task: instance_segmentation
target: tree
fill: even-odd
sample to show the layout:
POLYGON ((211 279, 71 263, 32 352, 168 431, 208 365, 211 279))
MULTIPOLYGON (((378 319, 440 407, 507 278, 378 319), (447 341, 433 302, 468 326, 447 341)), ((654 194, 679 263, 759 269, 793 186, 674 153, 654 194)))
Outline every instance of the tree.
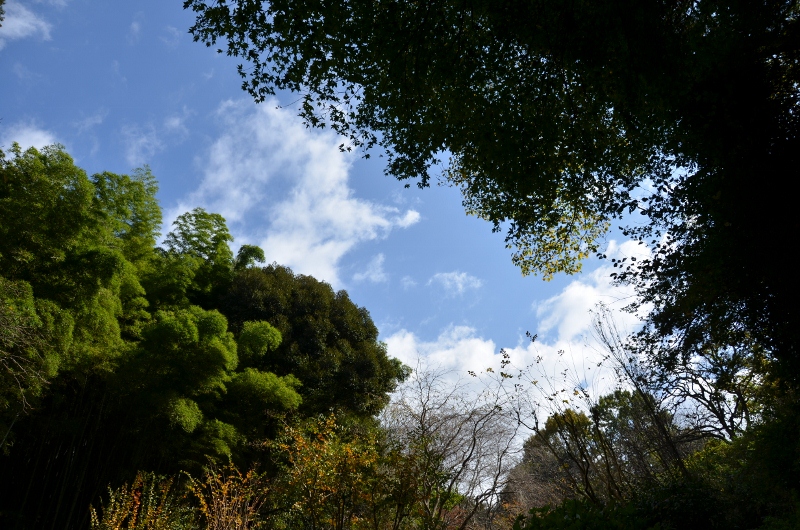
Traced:
POLYGON ((627 338, 623 337, 607 307, 600 305, 594 319, 594 333, 619 381, 627 388, 632 388, 647 406, 644 412, 653 417, 660 408, 682 417, 684 434, 689 438, 715 437, 724 440, 731 440, 741 435, 758 422, 764 410, 768 409, 775 383, 766 380, 769 362, 761 346, 747 341, 735 346, 704 344, 704 350, 688 355, 671 351, 673 341, 670 336, 656 342, 647 336, 643 341, 641 334, 627 338))
POLYGON ((214 307, 216 297, 228 287, 234 266, 234 257, 229 245, 233 238, 228 229, 224 218, 219 214, 206 212, 203 208, 197 208, 181 215, 173 223, 174 228, 165 238, 167 259, 178 259, 191 263, 192 273, 192 281, 186 293, 190 301, 207 308, 214 307))
POLYGON ((138 172, 133 178, 107 173, 89 178, 59 145, 23 151, 14 143, 8 156, 0 152, 0 293, 4 331, 0 338, 4 368, 8 369, 2 380, 3 467, 3 517, 17 525, 16 517, 32 517, 21 525, 47 521, 69 521, 81 511, 81 495, 93 494, 91 479, 108 476, 107 450, 114 445, 115 423, 105 414, 114 409, 106 384, 120 361, 131 349, 150 317, 136 267, 145 259, 160 218, 152 177, 138 172))
POLYGON ((488 392, 480 396, 468 395, 464 384, 451 389, 441 372, 418 372, 395 393, 392 401, 380 414, 380 427, 333 416, 312 418, 297 425, 288 425, 281 436, 273 443, 283 471, 272 489, 283 494, 274 510, 276 522, 282 520, 287 527, 317 529, 352 529, 395 530, 421 528, 428 530, 446 529, 490 528, 498 507, 498 496, 517 453, 515 445, 516 424, 505 408, 501 392, 488 392))
MULTIPOLYGON (((223 263, 222 289, 231 281, 233 259, 227 244, 225 222, 198 210, 184 219, 173 246, 186 243, 186 254, 154 251, 161 218, 155 179, 146 168, 127 176, 105 172, 89 177, 59 145, 23 151, 15 143, 8 154, 0 153, 0 437, 3 456, 3 525, 19 516, 20 524, 66 526, 80 520, 87 502, 110 482, 124 479, 141 467, 163 468, 165 460, 203 465, 207 456, 253 458, 238 446, 249 436, 263 437, 270 427, 270 415, 298 408, 297 380, 251 369, 237 371, 236 344, 221 313, 190 306, 186 293, 191 292, 198 275, 223 263), (214 248, 203 254, 191 250, 204 242, 205 235, 214 248), (142 284, 158 287, 148 294, 142 284)), ((279 333, 265 324, 254 323, 246 351, 255 359, 281 342, 279 333)))
MULTIPOLYGON (((286 418, 336 409, 345 413, 356 425, 374 423, 371 417, 387 403, 389 393, 407 373, 399 361, 389 358, 367 311, 353 304, 345 292, 334 293, 330 286, 280 267, 255 268, 265 257, 260 248, 244 244, 235 260, 228 244, 232 239, 222 217, 198 208, 179 217, 162 250, 155 247, 161 217, 155 179, 145 167, 128 176, 104 172, 89 177, 60 146, 23 151, 15 144, 7 156, 0 152, 0 489, 0 527, 83 528, 91 522, 87 508, 111 485, 112 491, 141 471, 173 474, 228 460, 250 470, 259 463, 269 466, 267 440, 274 439, 286 418), (219 308, 234 316, 231 327, 219 308)), ((146 492, 150 509, 159 510, 155 483, 140 480, 132 490, 119 490, 112 511, 124 519, 147 508, 136 504, 146 492)), ((224 478, 206 485, 225 488, 231 482, 224 478)), ((129 524, 152 525, 141 517, 129 524)))
POLYGON ((282 464, 283 471, 276 488, 283 496, 277 501, 282 504, 281 514, 276 519, 283 519, 286 527, 313 530, 339 530, 369 528, 365 506, 372 485, 369 480, 378 463, 379 455, 374 434, 370 432, 354 434, 336 423, 334 415, 323 419, 307 421, 304 425, 287 427, 274 445, 282 464))
POLYGON ((387 432, 388 444, 399 449, 404 460, 389 472, 390 476, 385 482, 398 481, 411 489, 411 502, 403 494, 394 493, 400 515, 404 514, 412 524, 428 529, 456 528, 462 529, 479 527, 482 522, 488 528, 499 507, 499 495, 504 488, 518 452, 515 439, 519 429, 501 385, 492 385, 479 395, 471 394, 464 381, 453 385, 440 370, 418 369, 399 390, 390 404, 381 414, 382 425, 387 432))
POLYGON ((90 178, 59 145, 23 151, 14 143, 7 157, 0 152, 0 283, 4 305, 3 350, 9 377, 17 382, 16 398, 3 404, 3 416, 29 410, 29 398, 41 396, 43 389, 60 373, 71 373, 70 377, 86 377, 93 372, 107 371, 125 347, 121 334, 134 338, 149 316, 145 310, 147 303, 132 260, 141 260, 146 247, 153 241, 160 217, 152 177, 142 171, 133 178, 107 173, 90 178))
POLYGON ((150 259, 158 236, 162 219, 160 207, 156 198, 158 187, 156 180, 147 166, 133 171, 133 176, 121 175, 105 172, 91 176, 91 180, 95 190, 95 197, 105 217, 109 232, 114 238, 108 243, 113 246, 118 246, 128 261, 137 264, 150 259))
POLYGON ((791 196, 779 192, 779 176, 796 176, 800 154, 798 82, 800 78, 798 3, 788 0, 723 2, 719 0, 562 2, 509 0, 500 2, 439 0, 417 4, 388 1, 335 3, 317 1, 184 0, 184 7, 197 13, 192 35, 209 46, 226 41, 220 49, 249 63, 239 67, 245 89, 259 102, 277 90, 301 92, 300 114, 310 126, 331 127, 347 139, 342 148, 382 146, 388 153, 387 173, 427 185, 440 161, 445 161, 444 178, 462 190, 467 211, 492 222, 496 231, 508 225, 507 242, 523 272, 576 272, 614 220, 636 210, 645 223, 632 223, 625 233, 651 246, 653 257, 623 270, 617 280, 636 284, 645 302, 655 307, 649 323, 656 334, 679 336, 686 351, 708 342, 733 343, 750 333, 779 360, 785 379, 796 382, 800 376, 798 307, 790 293, 799 290, 796 276, 787 274, 782 260, 764 255, 764 249, 780 248, 798 228, 791 196))
POLYGON ((51 302, 34 299, 30 285, 24 282, 11 282, 0 277, 0 429, 3 433, 0 442, 0 451, 4 451, 7 442, 13 440, 12 430, 16 421, 30 411, 44 392, 49 381, 57 374, 69 348, 72 319, 51 302))
POLYGON ((237 254, 234 264, 234 270, 238 271, 252 266, 256 263, 265 263, 265 255, 262 249, 253 245, 242 245, 237 254))
POLYGON ((388 401, 389 394, 408 373, 399 360, 388 357, 385 345, 378 341, 378 331, 367 310, 354 304, 344 290, 334 292, 330 285, 308 276, 295 274, 289 268, 273 264, 263 268, 244 268, 235 274, 230 288, 221 301, 221 311, 228 317, 232 331, 245 335, 250 332, 243 324, 248 321, 266 321, 281 333, 281 346, 258 358, 247 358, 248 365, 280 375, 293 374, 302 384, 299 390, 303 397, 302 412, 308 415, 335 411, 349 413, 365 418, 377 413, 388 401))
MULTIPOLYGON (((529 380, 542 391, 532 397, 536 412, 549 411, 545 422, 533 421, 534 434, 525 442, 523 462, 515 468, 504 496, 518 513, 532 507, 531 516, 524 521, 524 528, 567 528, 579 519, 586 528, 650 528, 657 523, 670 528, 721 527, 758 527, 766 514, 791 521, 790 500, 776 491, 792 491, 795 483, 777 462, 796 447, 790 435, 797 425, 794 415, 776 414, 773 383, 764 380, 763 370, 733 350, 710 352, 669 365, 657 359, 658 351, 643 350, 637 337, 623 338, 607 309, 601 306, 595 317, 595 337, 603 349, 604 359, 581 374, 562 364, 556 377, 530 366, 519 372, 517 388, 529 380), (597 382, 605 381, 610 369, 615 389, 596 398, 597 382), (776 444, 778 435, 785 442, 776 444)), ((519 416, 527 419, 523 409, 519 416)))
POLYGON ((0 269, 6 278, 13 281, 23 280, 31 284, 37 297, 48 298, 62 306, 72 308, 82 305, 110 283, 115 274, 122 268, 123 258, 119 253, 105 245, 109 239, 105 223, 99 222, 103 212, 94 201, 94 187, 84 171, 76 166, 70 156, 58 145, 46 147, 41 151, 31 148, 24 152, 15 143, 11 150, 12 159, 0 158, 0 246, 0 269))
MULTIPOLYGON (((249 445, 268 436, 273 415, 295 410, 300 406, 299 383, 292 375, 281 377, 249 367, 240 369, 236 343, 224 317, 217 310, 205 311, 195 305, 183 310, 157 312, 137 348, 126 357, 113 376, 112 386, 128 410, 123 432, 133 435, 137 442, 130 445, 131 452, 140 454, 137 465, 170 473, 201 468, 211 460, 220 463, 231 459, 249 468, 255 464, 249 445)), ((280 343, 280 335, 256 336, 245 334, 251 355, 262 355, 280 343)), ((265 323, 247 322, 245 329, 270 327, 265 323)))

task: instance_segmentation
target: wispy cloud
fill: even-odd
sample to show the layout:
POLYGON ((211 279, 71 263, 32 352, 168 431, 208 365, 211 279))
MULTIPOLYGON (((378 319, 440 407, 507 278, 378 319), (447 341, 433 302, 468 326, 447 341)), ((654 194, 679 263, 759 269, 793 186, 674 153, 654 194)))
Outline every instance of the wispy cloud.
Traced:
POLYGON ((2 50, 8 41, 22 39, 30 37, 37 36, 43 40, 50 40, 52 25, 44 19, 20 3, 12 0, 5 4, 5 17, 0 28, 0 50, 2 50))
POLYGON ((107 109, 99 109, 98 111, 92 114, 74 122, 74 126, 77 128, 79 133, 83 133, 89 131, 103 123, 108 114, 107 109))
POLYGON ((11 147, 13 142, 18 142, 23 150, 33 146, 38 149, 58 142, 54 133, 37 125, 34 121, 22 121, 0 129, 3 133, 0 139, 0 148, 6 150, 11 147))
POLYGON ((148 122, 144 124, 129 124, 122 127, 121 132, 125 145, 126 159, 129 164, 135 167, 151 163, 154 157, 164 150, 171 144, 185 140, 189 133, 187 122, 194 112, 184 106, 181 112, 169 115, 160 123, 148 122))
POLYGON ((172 26, 167 26, 164 30, 164 34, 160 38, 161 41, 165 43, 168 47, 173 48, 177 47, 179 45, 181 38, 185 33, 179 30, 179 29, 172 26))
POLYGON ((368 264, 365 270, 354 274, 353 279, 358 282, 367 281, 374 283, 383 283, 388 281, 388 274, 384 271, 383 266, 385 259, 384 254, 380 253, 375 256, 368 264))
POLYGON ((47 3, 47 4, 62 8, 67 6, 68 4, 68 0, 36 0, 36 3, 47 3))
POLYGON ((150 162, 155 154, 164 149, 164 146, 155 127, 151 125, 142 126, 134 125, 123 126, 121 131, 125 144, 126 160, 131 167, 137 167, 150 162))
POLYGON ((118 60, 113 60, 111 64, 111 69, 113 73, 115 78, 120 81, 124 84, 127 83, 127 78, 122 73, 120 64, 118 60))
POLYGON ((138 43, 140 38, 143 22, 144 16, 142 12, 138 12, 134 17, 134 19, 129 26, 128 31, 126 37, 129 45, 134 45, 138 43))
POLYGON ((193 112, 187 108, 185 106, 180 114, 173 114, 168 116, 164 119, 163 126, 164 130, 171 133, 175 133, 184 138, 188 133, 187 121, 192 116, 193 112))
POLYGON ((474 290, 479 289, 482 285, 482 281, 478 278, 464 272, 452 271, 453 272, 438 273, 431 277, 427 283, 429 285, 440 285, 446 292, 450 296, 462 295, 469 290, 474 290))
POLYGON ((227 101, 217 110, 223 132, 210 148, 208 156, 197 163, 203 168, 204 178, 198 189, 186 197, 167 214, 167 220, 195 206, 201 206, 225 216, 237 237, 260 245, 265 251, 268 261, 276 261, 336 285, 341 285, 339 266, 341 259, 357 245, 363 242, 387 237, 393 229, 407 227, 419 221, 419 214, 413 210, 404 211, 356 197, 348 182, 352 156, 340 153, 337 147, 341 140, 331 133, 307 129, 291 111, 276 108, 276 102, 270 100, 256 107, 249 101, 227 101), (249 226, 259 226, 257 230, 245 229, 245 217, 249 226))
POLYGON ((13 66, 12 70, 19 80, 26 84, 31 84, 37 80, 42 78, 42 75, 34 72, 29 69, 21 63, 17 62, 13 66))
POLYGON ((404 276, 401 280, 401 284, 404 290, 407 290, 416 286, 418 284, 417 283, 412 277, 408 276, 404 276))

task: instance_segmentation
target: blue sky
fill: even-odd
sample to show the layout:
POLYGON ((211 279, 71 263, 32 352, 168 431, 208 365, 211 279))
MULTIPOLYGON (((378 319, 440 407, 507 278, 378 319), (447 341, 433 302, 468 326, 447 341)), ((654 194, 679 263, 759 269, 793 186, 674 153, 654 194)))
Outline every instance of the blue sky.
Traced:
MULTIPOLYGON (((0 34, 0 148, 7 149, 15 140, 25 147, 60 142, 89 174, 106 170, 122 174, 147 163, 161 183, 159 197, 167 223, 196 205, 224 215, 238 244, 260 244, 269 259, 347 290, 354 301, 369 310, 392 354, 413 365, 417 356, 460 374, 497 365, 500 347, 509 350, 516 364, 525 364, 538 355, 555 362, 561 349, 576 366, 598 357, 590 337, 591 309, 599 300, 619 309, 630 300, 630 290, 609 285, 609 263, 588 260, 583 274, 545 282, 535 277, 524 278, 512 264, 502 233, 492 233, 490 224, 464 214, 458 190, 441 185, 418 191, 383 175, 382 158, 339 153, 336 147, 342 140, 329 132, 307 129, 299 119, 290 93, 257 105, 241 90, 234 60, 192 41, 187 31, 194 17, 181 9, 182 1, 89 2, 85 0, 7 0, 5 21, 0 34), (539 333, 537 344, 531 347, 524 332, 539 333)), ((635 251, 633 243, 607 239, 608 256, 627 256, 635 251)), ((618 318, 623 328, 633 327, 635 319, 621 312, 618 318)))

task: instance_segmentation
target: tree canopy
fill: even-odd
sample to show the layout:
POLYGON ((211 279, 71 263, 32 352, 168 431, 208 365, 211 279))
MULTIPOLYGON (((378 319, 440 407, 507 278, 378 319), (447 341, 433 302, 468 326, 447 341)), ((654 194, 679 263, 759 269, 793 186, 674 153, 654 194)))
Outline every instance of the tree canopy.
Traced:
POLYGON ((363 417, 372 416, 385 406, 396 383, 408 375, 405 367, 398 360, 387 357, 385 344, 378 341, 378 331, 367 310, 354 304, 344 290, 336 292, 328 284, 305 275, 297 275, 286 267, 273 264, 266 267, 244 269, 237 274, 221 304, 221 310, 229 319, 233 330, 241 331, 240 340, 257 332, 253 327, 248 328, 248 321, 269 321, 280 333, 283 342, 267 355, 247 355, 248 365, 282 375, 293 374, 303 382, 300 392, 304 398, 302 407, 306 413, 344 412, 363 417))
POLYGON ((712 345, 739 343, 744 335, 755 337, 782 363, 783 376, 796 381, 799 372, 797 305, 788 293, 797 291, 797 280, 771 250, 781 248, 797 227, 790 196, 778 184, 796 175, 799 157, 797 84, 800 79, 798 7, 796 1, 607 1, 580 3, 539 1, 325 2, 321 1, 185 0, 184 7, 195 12, 194 38, 247 62, 239 66, 244 88, 259 102, 279 89, 301 93, 300 114, 308 125, 333 128, 345 137, 342 149, 382 147, 388 155, 387 173, 426 185, 437 173, 462 190, 467 211, 492 222, 496 230, 508 228, 507 241, 523 273, 576 272, 584 258, 598 250, 601 238, 615 221, 635 211, 644 222, 632 222, 624 232, 648 245, 653 257, 623 266, 617 280, 635 283, 644 302, 656 308, 649 321, 658 335, 678 338, 672 344, 686 355, 712 345))

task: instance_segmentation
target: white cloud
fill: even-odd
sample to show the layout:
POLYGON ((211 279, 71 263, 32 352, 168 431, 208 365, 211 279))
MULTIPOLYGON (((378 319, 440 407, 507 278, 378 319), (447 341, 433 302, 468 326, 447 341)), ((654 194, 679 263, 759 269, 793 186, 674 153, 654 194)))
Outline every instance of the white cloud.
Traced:
POLYGON ((364 271, 354 274, 353 279, 356 281, 369 281, 373 283, 382 283, 388 281, 388 276, 382 267, 385 260, 385 257, 381 252, 371 260, 364 271))
MULTIPOLYGON (((424 340, 412 332, 402 328, 385 339, 390 355, 413 367, 421 361, 423 365, 450 371, 452 379, 464 378, 469 371, 494 377, 501 369, 501 346, 511 363, 504 371, 516 376, 522 368, 528 368, 526 382, 532 399, 545 406, 553 403, 547 400, 547 393, 557 389, 566 388, 569 395, 560 397, 556 405, 563 405, 562 398, 577 399, 571 391, 578 386, 586 388, 595 396, 606 393, 617 384, 611 369, 600 364, 607 353, 593 332, 597 304, 603 302, 610 309, 614 324, 623 337, 635 330, 640 322, 637 317, 621 310, 631 302, 634 294, 631 288, 612 286, 609 274, 615 270, 608 266, 602 266, 566 286, 559 294, 535 305, 540 322, 537 330, 544 335, 533 342, 521 336, 516 345, 499 345, 489 338, 482 337, 474 327, 461 325, 450 325, 433 340, 424 340), (537 389, 530 388, 533 380, 537 380, 537 389), (489 367, 494 373, 486 373, 489 367)), ((605 253, 610 257, 647 257, 646 249, 633 241, 618 243, 611 240, 605 253)), ((457 281, 452 280, 452 291, 458 291, 457 281)), ((450 273, 453 279, 465 273, 450 273)))
MULTIPOLYGON (((574 388, 578 386, 586 386, 596 390, 605 390, 614 385, 609 372, 598 364, 603 357, 596 345, 578 345, 562 341, 547 343, 526 341, 515 346, 502 348, 511 364, 503 366, 500 346, 490 339, 481 337, 473 327, 451 325, 430 341, 423 340, 412 332, 402 329, 385 339, 389 355, 412 367, 421 366, 447 372, 447 378, 452 382, 469 378, 470 373, 496 379, 502 370, 516 378, 510 382, 520 384, 529 392, 537 394, 544 389, 556 386, 574 388), (524 375, 519 377, 521 369, 524 375)), ((471 383, 478 392, 483 384, 479 376, 471 383)))
POLYGON ((410 288, 414 287, 418 284, 417 283, 412 277, 408 276, 404 276, 401 280, 401 283, 404 289, 404 290, 408 290, 410 288))
POLYGON ((58 142, 55 135, 50 131, 39 127, 32 121, 24 121, 2 128, 3 134, 0 138, 0 148, 6 150, 11 147, 13 142, 18 142, 23 150, 33 146, 38 149, 58 142))
POLYGON ((166 35, 162 35, 160 38, 161 41, 165 43, 168 47, 173 48, 177 47, 183 34, 180 30, 172 26, 167 26, 164 30, 166 35))
POLYGON ((112 71, 115 77, 124 84, 127 83, 127 79, 121 72, 121 68, 120 64, 118 60, 113 60, 111 66, 112 71))
POLYGON ((198 205, 223 215, 237 238, 255 242, 264 249, 268 261, 275 261, 289 266, 298 272, 312 275, 336 285, 341 285, 338 268, 341 258, 359 243, 386 237, 394 228, 406 228, 420 219, 415 210, 404 211, 355 197, 348 183, 352 155, 340 153, 337 146, 342 141, 332 133, 306 129, 292 111, 277 108, 274 100, 255 106, 249 101, 226 101, 217 112, 224 131, 210 148, 208 156, 197 164, 203 167, 204 177, 199 187, 165 216, 166 221, 198 205), (258 220, 246 224, 262 227, 260 232, 242 233, 245 217, 257 216, 258 220))
MULTIPOLYGON (((126 159, 131 166, 135 167, 152 162, 153 157, 165 149, 168 141, 175 143, 183 140, 188 136, 189 132, 186 122, 193 112, 184 107, 180 114, 173 114, 166 117, 160 125, 150 122, 144 125, 134 124, 125 126, 120 130, 125 143, 126 159)), ((101 119, 106 115, 105 114, 97 116, 101 119)))
MULTIPOLYGON (((606 393, 617 384, 613 372, 601 363, 605 354, 597 343, 576 344, 568 341, 558 340, 549 343, 540 341, 532 342, 524 338, 515 346, 507 346, 501 350, 507 355, 508 365, 504 365, 500 346, 490 339, 480 336, 474 327, 452 325, 445 329, 434 340, 424 340, 404 328, 385 339, 389 356, 397 358, 409 366, 446 372, 445 378, 453 384, 465 382, 472 391, 478 393, 484 389, 488 379, 499 381, 501 371, 511 376, 506 385, 524 392, 520 395, 534 411, 541 405, 548 406, 547 394, 557 390, 566 389, 566 393, 559 401, 564 398, 575 399, 574 388, 585 388, 596 397, 606 393)), ((572 406, 580 406, 579 400, 572 406)))
POLYGON ((168 117, 164 120, 164 127, 168 130, 177 131, 182 133, 186 133, 187 129, 184 124, 184 118, 176 115, 168 117))
POLYGON ((133 167, 137 167, 151 162, 152 157, 164 148, 163 143, 154 127, 150 125, 144 127, 134 125, 123 127, 121 132, 125 142, 126 158, 129 165, 133 167))
POLYGON ((44 40, 51 40, 50 32, 52 25, 29 9, 18 2, 11 0, 5 4, 5 17, 0 28, 0 51, 4 47, 7 41, 21 39, 29 37, 36 36, 44 40))
POLYGON ((24 82, 27 81, 34 81, 42 77, 41 75, 34 72, 29 69, 21 63, 17 62, 13 66, 12 70, 19 80, 24 82))
MULTIPOLYGON (((560 340, 570 341, 578 338, 591 330, 593 318, 591 311, 601 302, 612 308, 621 309, 633 301, 635 293, 631 286, 614 286, 610 274, 615 270, 610 266, 601 266, 580 279, 572 282, 557 295, 535 305, 536 314, 539 319, 539 332, 544 333, 555 330, 560 340)), ((643 257, 647 255, 644 248, 631 240, 620 244, 612 240, 604 253, 610 257, 643 257)), ((638 321, 637 316, 624 312, 619 312, 619 323, 624 326, 633 327, 638 321)))
POLYGON ((454 271, 445 273, 437 273, 428 281, 427 285, 438 284, 443 287, 449 296, 462 295, 468 290, 477 289, 482 286, 482 280, 463 272, 454 271))
POLYGON ((141 35, 143 25, 144 17, 144 12, 137 12, 134 16, 134 18, 129 27, 126 37, 127 41, 129 45, 134 45, 138 43, 141 35))
POLYGON ((413 210, 409 210, 401 217, 396 217, 395 221, 398 226, 402 228, 406 228, 415 224, 420 221, 421 217, 418 211, 413 210))
POLYGON ((195 113, 194 111, 185 106, 184 106, 180 113, 173 114, 168 116, 164 119, 163 126, 164 131, 171 134, 176 135, 181 139, 183 139, 188 136, 189 130, 187 123, 189 120, 195 113))
POLYGON ((456 375, 465 376, 468 370, 484 371, 487 367, 497 365, 495 358, 498 349, 493 341, 476 336, 476 329, 466 326, 451 326, 446 329, 433 341, 423 341, 413 333, 404 329, 397 332, 386 339, 389 355, 397 358, 409 366, 415 366, 418 359, 424 359, 428 365, 434 366, 447 370, 452 370, 456 375))
POLYGON ((103 108, 93 114, 85 117, 75 122, 74 125, 78 130, 81 133, 89 131, 95 127, 102 124, 109 112, 103 108))
POLYGON ((36 0, 36 3, 44 3, 58 7, 62 8, 67 6, 69 1, 65 0, 36 0))
POLYGON ((127 40, 130 45, 135 44, 138 42, 141 29, 141 25, 140 22, 135 20, 130 24, 127 36, 127 40))

